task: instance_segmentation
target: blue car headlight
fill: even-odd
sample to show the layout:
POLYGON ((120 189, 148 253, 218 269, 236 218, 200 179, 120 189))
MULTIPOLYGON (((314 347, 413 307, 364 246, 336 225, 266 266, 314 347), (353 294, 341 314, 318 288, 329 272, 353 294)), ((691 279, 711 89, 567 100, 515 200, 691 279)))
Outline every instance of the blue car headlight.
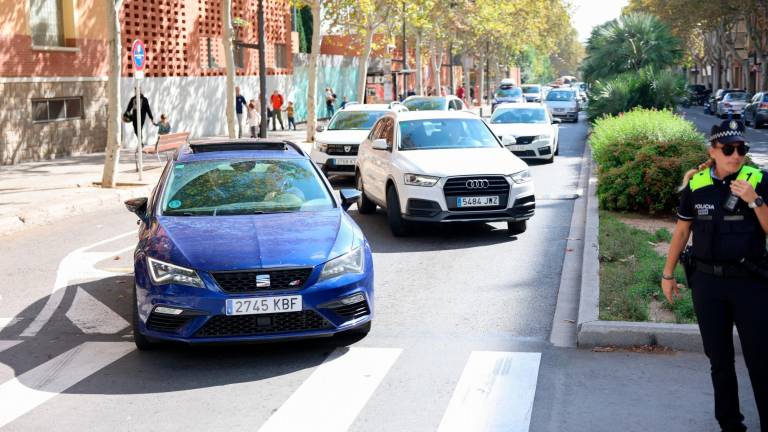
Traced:
POLYGON ((319 281, 323 281, 343 275, 348 274, 362 274, 364 271, 364 249, 361 245, 344 254, 325 263, 319 278, 319 281))
POLYGON ((204 283, 195 270, 190 269, 179 266, 148 257, 147 262, 150 276, 154 284, 159 285, 175 283, 201 288, 205 287, 204 283))

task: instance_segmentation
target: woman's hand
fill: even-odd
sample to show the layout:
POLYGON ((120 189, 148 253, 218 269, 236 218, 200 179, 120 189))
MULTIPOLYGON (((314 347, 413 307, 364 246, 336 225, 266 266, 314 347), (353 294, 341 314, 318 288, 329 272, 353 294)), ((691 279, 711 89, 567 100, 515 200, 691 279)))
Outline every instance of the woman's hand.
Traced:
POLYGON ((749 182, 742 180, 735 180, 730 183, 731 192, 735 195, 740 197, 744 202, 750 203, 754 201, 758 196, 751 184, 749 182))
POLYGON ((679 289, 676 280, 673 275, 673 279, 662 279, 661 287, 664 294, 670 304, 674 303, 676 299, 680 298, 679 289))

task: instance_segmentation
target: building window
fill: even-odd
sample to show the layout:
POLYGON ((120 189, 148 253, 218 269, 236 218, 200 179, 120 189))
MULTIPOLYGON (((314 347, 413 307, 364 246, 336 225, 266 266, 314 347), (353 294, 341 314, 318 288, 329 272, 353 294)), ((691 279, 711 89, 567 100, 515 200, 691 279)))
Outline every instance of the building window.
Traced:
POLYGON ((61 121, 66 120, 83 118, 82 101, 82 97, 69 97, 65 98, 37 99, 32 99, 32 104, 33 122, 37 123, 42 122, 61 121))
POLYGON ((286 53, 286 44, 275 44, 275 68, 287 68, 286 53))
POLYGON ((30 27, 33 45, 36 46, 59 47, 73 47, 76 45, 74 31, 74 9, 72 0, 30 0, 30 27))

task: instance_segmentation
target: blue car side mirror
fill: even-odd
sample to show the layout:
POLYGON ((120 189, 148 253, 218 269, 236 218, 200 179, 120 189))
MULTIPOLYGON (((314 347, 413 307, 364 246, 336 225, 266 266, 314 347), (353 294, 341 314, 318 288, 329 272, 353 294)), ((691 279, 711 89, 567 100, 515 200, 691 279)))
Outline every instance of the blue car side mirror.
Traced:
POLYGON ((144 220, 146 217, 148 198, 146 197, 136 198, 130 199, 124 202, 125 205, 128 210, 137 215, 140 219, 144 220))
POLYGON ((339 193, 340 193, 342 207, 346 212, 350 208, 352 204, 356 203, 361 195, 362 192, 356 189, 341 189, 339 193))

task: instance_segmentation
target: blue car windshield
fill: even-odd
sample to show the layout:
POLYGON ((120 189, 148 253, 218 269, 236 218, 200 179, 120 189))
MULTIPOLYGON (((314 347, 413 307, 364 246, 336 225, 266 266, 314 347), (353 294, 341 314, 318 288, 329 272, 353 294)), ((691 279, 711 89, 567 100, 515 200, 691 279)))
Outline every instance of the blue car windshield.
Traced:
POLYGON ((444 110, 446 104, 445 99, 441 98, 418 98, 405 101, 403 104, 410 111, 419 111, 440 110, 444 110))
POLYGON ((509 87, 507 88, 500 88, 496 90, 495 97, 498 98, 505 98, 518 97, 522 96, 523 92, 521 88, 517 87, 509 87))
POLYGON ((548 123, 545 111, 543 108, 513 108, 511 109, 503 109, 495 111, 491 119, 491 124, 516 123, 539 123, 544 124, 548 123))
POLYGON ((373 125, 386 111, 352 111, 348 112, 344 111, 339 111, 333 118, 327 130, 369 130, 373 125))
POLYGON ((335 206, 334 201, 311 165, 311 161, 304 159, 293 159, 257 160, 241 159, 237 160, 217 160, 190 162, 178 162, 173 165, 162 200, 162 213, 169 216, 228 215, 238 215, 285 212, 307 212, 331 209, 335 206))
POLYGON ((480 119, 430 119, 428 120, 412 120, 400 122, 400 140, 399 149, 404 151, 410 150, 450 149, 467 148, 491 148, 500 146, 487 126, 480 119))
POLYGON ((569 101, 575 99, 574 93, 570 91, 551 91, 547 96, 546 101, 569 101))
POLYGON ((523 92, 527 94, 535 94, 540 93, 540 87, 538 86, 527 86, 523 88, 523 92))

